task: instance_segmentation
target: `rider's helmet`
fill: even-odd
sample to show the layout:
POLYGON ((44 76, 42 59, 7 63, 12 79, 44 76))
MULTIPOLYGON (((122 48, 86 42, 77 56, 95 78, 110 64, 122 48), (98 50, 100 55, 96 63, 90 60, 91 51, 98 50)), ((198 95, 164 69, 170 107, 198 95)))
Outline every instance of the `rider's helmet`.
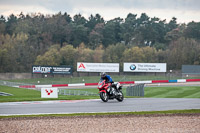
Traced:
POLYGON ((101 72, 100 74, 101 78, 105 78, 106 77, 106 73, 105 72, 101 72))

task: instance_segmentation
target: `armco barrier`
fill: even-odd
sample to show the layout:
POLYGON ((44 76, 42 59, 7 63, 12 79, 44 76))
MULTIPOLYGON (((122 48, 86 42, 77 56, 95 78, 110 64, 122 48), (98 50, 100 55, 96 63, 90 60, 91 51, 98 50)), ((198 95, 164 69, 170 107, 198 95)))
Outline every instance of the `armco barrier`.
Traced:
POLYGON ((167 80, 153 80, 152 83, 169 83, 169 81, 167 80))
POLYGON ((53 84, 52 87, 68 87, 68 84, 53 84))
POLYGON ((131 85, 126 88, 126 96, 140 96, 144 97, 144 88, 145 84, 143 83, 144 84, 139 84, 131 85))
POLYGON ((169 80, 169 83, 177 83, 179 81, 175 80, 169 80))
MULTIPOLYGON (((160 83, 177 83, 192 82, 200 82, 200 79, 179 79, 175 80, 157 80, 141 81, 127 81, 119 82, 122 84, 145 84, 160 83)), ((51 87, 72 87, 87 86, 96 86, 99 84, 97 83, 79 83, 75 84, 60 84, 44 85, 23 85, 15 86, 13 87, 26 88, 36 88, 51 87)))
POLYGON ((85 86, 94 86, 98 85, 98 83, 85 83, 85 86))
POLYGON ((200 81, 200 79, 186 79, 186 82, 196 82, 200 81))

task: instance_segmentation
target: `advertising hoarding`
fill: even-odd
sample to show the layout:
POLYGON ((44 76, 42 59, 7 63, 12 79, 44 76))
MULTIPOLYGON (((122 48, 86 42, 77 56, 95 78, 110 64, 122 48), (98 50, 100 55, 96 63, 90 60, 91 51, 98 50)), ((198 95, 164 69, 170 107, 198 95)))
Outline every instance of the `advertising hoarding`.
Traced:
POLYGON ((77 62, 77 72, 119 72, 119 63, 91 63, 77 62))
POLYGON ((124 66, 123 71, 126 72, 166 72, 167 68, 166 70, 166 63, 124 63, 124 66))
POLYGON ((32 73, 35 74, 72 74, 72 67, 68 66, 32 66, 32 73))
POLYGON ((58 89, 56 88, 41 88, 41 98, 58 98, 58 89))
POLYGON ((200 74, 200 65, 182 65, 182 74, 200 74))

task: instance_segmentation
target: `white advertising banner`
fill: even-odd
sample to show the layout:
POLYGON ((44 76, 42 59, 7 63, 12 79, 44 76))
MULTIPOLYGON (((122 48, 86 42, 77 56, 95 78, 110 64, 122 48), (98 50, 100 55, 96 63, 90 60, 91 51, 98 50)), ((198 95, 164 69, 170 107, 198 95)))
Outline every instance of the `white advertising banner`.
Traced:
POLYGON ((41 98, 58 98, 58 89, 56 88, 41 88, 41 98))
POLYGON ((77 71, 80 72, 119 72, 119 63, 91 63, 77 62, 77 71))
POLYGON ((166 63, 124 63, 124 72, 166 72, 166 63))

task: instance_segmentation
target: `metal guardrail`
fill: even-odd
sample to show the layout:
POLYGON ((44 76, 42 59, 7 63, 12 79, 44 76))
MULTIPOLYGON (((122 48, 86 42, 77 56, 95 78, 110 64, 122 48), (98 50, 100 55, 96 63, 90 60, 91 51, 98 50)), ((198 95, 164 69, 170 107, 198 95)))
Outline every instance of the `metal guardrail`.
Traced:
POLYGON ((126 88, 126 96, 139 96, 144 97, 144 85, 146 84, 134 84, 136 85, 131 85, 126 88))

